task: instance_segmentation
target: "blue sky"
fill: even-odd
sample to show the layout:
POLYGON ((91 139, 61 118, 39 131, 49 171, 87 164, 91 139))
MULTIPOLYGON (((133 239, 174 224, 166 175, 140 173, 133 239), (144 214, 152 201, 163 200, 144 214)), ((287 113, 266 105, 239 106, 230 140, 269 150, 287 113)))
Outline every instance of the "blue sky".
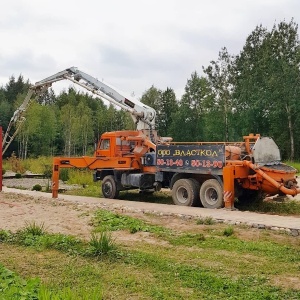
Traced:
MULTIPOLYGON (((42 1, 34 0, 10 0, 1 2, 0 17, 0 85, 6 84, 11 75, 17 76, 21 74, 32 83, 72 66, 76 66, 81 70, 110 84, 129 95, 134 94, 138 98, 152 85, 163 90, 169 87, 173 88, 178 98, 182 95, 187 80, 195 70, 202 75, 202 66, 207 66, 211 60, 217 60, 218 54, 222 47, 226 47, 230 54, 239 54, 248 35, 260 24, 270 29, 281 21, 289 22, 293 18, 296 23, 300 23, 300 0, 212 0, 208 1, 198 0, 154 0, 150 1, 138 0, 115 0, 103 1, 99 0, 71 1, 46 0, 42 1)), ((53 85, 56 92, 71 85, 70 81, 53 85)))

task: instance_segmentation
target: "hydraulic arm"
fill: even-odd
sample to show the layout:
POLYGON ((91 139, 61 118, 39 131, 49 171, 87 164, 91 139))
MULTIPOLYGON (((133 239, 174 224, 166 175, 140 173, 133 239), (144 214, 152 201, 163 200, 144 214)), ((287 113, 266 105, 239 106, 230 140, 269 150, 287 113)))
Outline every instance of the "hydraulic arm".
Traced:
POLYGON ((107 100, 125 110, 129 112, 133 120, 136 125, 136 129, 147 132, 147 135, 152 136, 155 129, 155 119, 156 113, 154 109, 144 104, 137 100, 128 98, 123 96, 113 88, 107 84, 79 70, 75 67, 72 67, 55 74, 40 81, 31 86, 22 104, 15 112, 11 119, 3 139, 2 154, 4 154, 8 147, 15 137, 25 119, 24 115, 29 104, 33 94, 40 94, 51 87, 52 83, 63 80, 69 80, 93 93, 102 99, 107 100), (10 134, 12 127, 16 127, 14 133, 10 134))

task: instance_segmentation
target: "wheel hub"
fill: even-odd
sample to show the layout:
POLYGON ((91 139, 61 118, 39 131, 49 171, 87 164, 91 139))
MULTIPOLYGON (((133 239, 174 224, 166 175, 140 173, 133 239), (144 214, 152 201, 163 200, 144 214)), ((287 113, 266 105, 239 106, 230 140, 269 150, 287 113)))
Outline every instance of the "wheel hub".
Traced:
POLYGON ((212 206, 216 201, 217 203, 218 197, 217 191, 213 188, 209 188, 208 190, 207 188, 206 195, 207 202, 211 204, 212 206))
POLYGON ((109 183, 105 183, 104 188, 104 192, 107 194, 111 193, 112 189, 112 185, 109 183))
POLYGON ((187 190, 183 187, 180 187, 177 192, 177 198, 179 202, 184 204, 187 200, 188 198, 188 194, 187 190))

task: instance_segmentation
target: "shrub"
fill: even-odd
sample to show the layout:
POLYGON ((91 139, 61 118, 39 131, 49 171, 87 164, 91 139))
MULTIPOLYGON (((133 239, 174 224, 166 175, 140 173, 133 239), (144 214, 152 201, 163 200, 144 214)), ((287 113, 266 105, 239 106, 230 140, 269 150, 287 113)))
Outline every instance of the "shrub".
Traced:
POLYGON ((0 242, 2 242, 8 240, 8 239, 10 235, 10 233, 8 231, 4 230, 0 230, 0 242))
POLYGON ((15 176, 15 178, 19 179, 22 178, 22 174, 18 173, 16 173, 15 176))
POLYGON ((8 161, 11 167, 11 169, 13 172, 24 173, 25 171, 25 169, 20 159, 16 156, 14 152, 13 152, 10 158, 8 158, 8 161))
POLYGON ((6 170, 4 169, 2 169, 2 174, 3 176, 6 172, 6 170))
POLYGON ((39 184, 35 184, 32 188, 33 191, 42 191, 42 186, 39 184))
POLYGON ((59 179, 65 182, 69 180, 69 170, 65 168, 62 168, 59 173, 59 179))
POLYGON ((228 236, 229 236, 233 235, 234 231, 233 227, 231 226, 229 226, 225 228, 223 232, 223 235, 228 236))
POLYGON ((51 178, 52 176, 52 165, 45 165, 44 168, 44 176, 47 178, 51 178))

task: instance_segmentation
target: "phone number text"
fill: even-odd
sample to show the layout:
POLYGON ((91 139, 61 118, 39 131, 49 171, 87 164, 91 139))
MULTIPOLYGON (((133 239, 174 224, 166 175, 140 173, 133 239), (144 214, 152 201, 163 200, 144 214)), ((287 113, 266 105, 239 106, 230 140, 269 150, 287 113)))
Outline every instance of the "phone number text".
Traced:
POLYGON ((206 168, 223 168, 223 163, 222 161, 214 160, 213 161, 207 160, 194 160, 196 159, 191 160, 175 159, 164 159, 160 158, 158 159, 157 160, 157 165, 160 166, 166 166, 171 167, 175 166, 180 167, 191 167, 195 168, 199 167, 206 168))

